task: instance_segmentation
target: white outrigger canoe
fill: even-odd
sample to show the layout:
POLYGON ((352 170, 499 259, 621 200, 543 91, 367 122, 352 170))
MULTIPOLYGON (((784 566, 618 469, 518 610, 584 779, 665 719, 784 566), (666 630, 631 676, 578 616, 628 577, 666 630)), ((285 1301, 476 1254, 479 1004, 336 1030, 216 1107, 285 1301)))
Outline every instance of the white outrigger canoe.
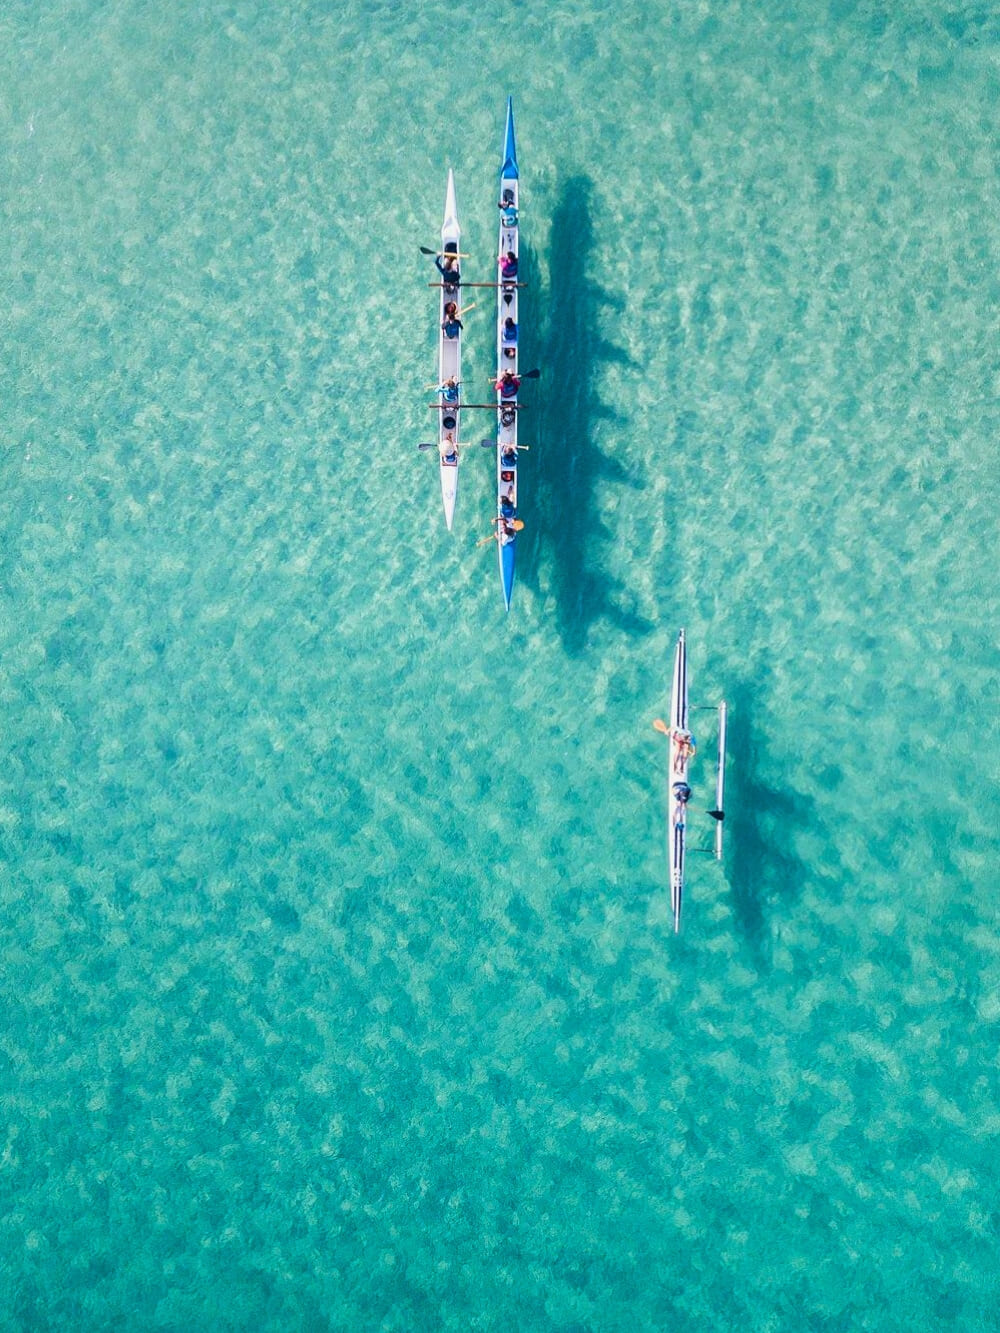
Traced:
MULTIPOLYGON (((688 676, 685 631, 681 628, 675 650, 668 733, 669 749, 667 788, 667 846, 674 931, 679 933, 685 876, 685 860, 689 802, 691 795, 689 776, 690 761, 695 752, 694 739, 689 728, 688 676)), ((708 813, 716 822, 714 853, 717 860, 722 858, 725 749, 727 722, 727 704, 723 700, 718 704, 719 724, 719 742, 715 808, 708 813)), ((667 731, 658 721, 657 726, 667 731)))
MULTIPOLYGON (((517 395, 503 397, 497 384, 497 539, 500 575, 505 607, 509 612, 514 580, 516 539, 514 523, 518 510, 518 416, 517 395)), ((508 253, 519 255, 518 195, 518 173, 512 104, 512 99, 508 97, 502 162, 500 172, 500 218, 498 248, 498 266, 508 253)), ((506 370, 518 375, 518 279, 516 274, 508 284, 503 281, 502 271, 498 269, 496 347, 498 381, 506 370), (513 321, 513 337, 507 333, 507 320, 513 321)))
MULTIPOLYGON (((438 440, 441 488, 447 529, 451 531, 458 487, 460 407, 446 402, 439 414, 439 427, 438 440)), ((458 254, 461 231, 458 221, 453 172, 449 167, 446 200, 441 235, 441 248, 443 255, 458 254)), ((458 384, 461 380, 461 329, 455 338, 447 338, 443 328, 439 327, 439 384, 443 384, 452 376, 458 384)), ((440 301, 440 325, 444 325, 446 305, 450 302, 458 303, 459 288, 442 285, 440 301)))
POLYGON ((687 807, 691 792, 687 779, 692 748, 688 723, 687 661, 685 635, 682 629, 676 646, 671 697, 669 743, 669 762, 667 792, 668 810, 668 848, 670 871, 671 902, 675 932, 679 931, 684 883, 687 807))

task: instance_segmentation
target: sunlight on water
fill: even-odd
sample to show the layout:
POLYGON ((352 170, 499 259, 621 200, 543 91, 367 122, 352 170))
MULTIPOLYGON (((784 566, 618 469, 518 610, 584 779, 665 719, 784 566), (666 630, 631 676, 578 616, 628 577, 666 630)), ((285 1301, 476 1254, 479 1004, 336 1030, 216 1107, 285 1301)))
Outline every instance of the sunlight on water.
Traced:
MULTIPOLYGON (((0 1105, 3 1328, 456 1330, 986 1329, 997 1302, 997 935, 995 846, 997 297, 996 21, 984 10, 713 6, 474 7, 231 3, 209 13, 66 0, 42 12, 18 1, 0 16, 5 166, 4 546, 0 636, 5 737, 0 783, 4 1029, 0 1105), (424 385, 434 376, 437 293, 430 289, 448 165, 455 169, 468 278, 492 275, 497 173, 506 93, 515 95, 522 190, 522 364, 543 372, 523 398, 518 585, 505 619, 491 545, 492 455, 468 451, 452 535, 442 521, 424 385), (691 855, 682 936, 673 938, 664 857, 662 716, 674 639, 687 626, 693 702, 731 704, 726 863, 691 855), (441 36, 462 60, 443 70, 441 36)), ((465 374, 481 396, 492 368, 492 296, 484 288, 465 323, 465 374)), ((699 763, 694 806, 708 808, 714 773, 699 763)), ((699 715, 700 761, 715 744, 708 713, 699 715)))

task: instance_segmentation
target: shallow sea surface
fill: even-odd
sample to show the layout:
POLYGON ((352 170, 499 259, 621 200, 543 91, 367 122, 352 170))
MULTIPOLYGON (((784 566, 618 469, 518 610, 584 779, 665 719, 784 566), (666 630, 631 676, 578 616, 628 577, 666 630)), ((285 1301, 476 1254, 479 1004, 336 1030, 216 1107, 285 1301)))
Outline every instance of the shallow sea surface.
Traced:
MULTIPOLYGON (((8 0, 0 11, 2 534, 0 550, 0 1329, 523 1330, 995 1330, 1000 1299, 1000 1001, 997 591, 1000 397, 1000 16, 984 4, 635 1, 572 4, 232 3, 169 6, 142 0, 8 0), (468 277, 491 276, 504 99, 514 94, 521 164, 524 357, 543 372, 524 399, 519 576, 507 618, 490 547, 491 455, 468 453, 452 535, 442 520, 424 385, 434 378, 436 295, 429 287, 449 164, 455 169, 468 277), (687 627, 693 701, 731 703, 726 860, 691 855, 682 935, 672 937, 664 851, 664 746, 650 724, 666 708, 672 646, 687 627)), ((465 323, 468 382, 484 393, 492 355, 492 295, 483 290, 465 323)), ((713 715, 702 713, 695 804, 712 798, 713 715)))

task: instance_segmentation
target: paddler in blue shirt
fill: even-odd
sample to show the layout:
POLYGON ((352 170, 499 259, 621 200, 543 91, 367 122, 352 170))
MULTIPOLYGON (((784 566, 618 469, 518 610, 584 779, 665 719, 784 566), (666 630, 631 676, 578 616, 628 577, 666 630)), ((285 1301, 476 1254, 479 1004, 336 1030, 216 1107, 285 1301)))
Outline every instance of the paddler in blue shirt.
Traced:
POLYGON ((510 228, 516 227, 518 223, 518 213, 514 201, 514 195, 512 189, 504 189, 501 199, 498 204, 502 214, 503 226, 510 228))
POLYGON ((457 304, 453 301, 445 303, 444 312, 445 316, 441 326, 446 338, 450 340, 457 339, 464 326, 459 318, 457 304))
POLYGON ((439 271, 445 286, 452 289, 457 288, 460 284, 460 266, 456 256, 445 252, 443 264, 441 255, 435 256, 435 264, 439 271))
POLYGON ((453 375, 436 387, 435 392, 441 395, 442 402, 446 404, 456 404, 459 400, 459 390, 460 384, 453 375))

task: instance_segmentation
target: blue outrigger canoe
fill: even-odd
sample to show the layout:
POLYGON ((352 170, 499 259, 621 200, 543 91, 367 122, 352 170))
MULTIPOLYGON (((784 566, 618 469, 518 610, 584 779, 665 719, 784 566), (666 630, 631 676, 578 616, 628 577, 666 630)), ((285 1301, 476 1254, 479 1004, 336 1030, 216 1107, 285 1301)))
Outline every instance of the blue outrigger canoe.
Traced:
POLYGON ((516 553, 516 520, 518 513, 518 414, 517 393, 503 393, 499 382, 506 370, 518 375, 518 278, 515 272, 508 283, 504 281, 503 264, 508 254, 519 255, 518 174, 512 99, 508 96, 502 163, 500 171, 500 219, 498 249, 497 350, 497 539, 501 583, 505 606, 509 612, 513 588, 516 553))

